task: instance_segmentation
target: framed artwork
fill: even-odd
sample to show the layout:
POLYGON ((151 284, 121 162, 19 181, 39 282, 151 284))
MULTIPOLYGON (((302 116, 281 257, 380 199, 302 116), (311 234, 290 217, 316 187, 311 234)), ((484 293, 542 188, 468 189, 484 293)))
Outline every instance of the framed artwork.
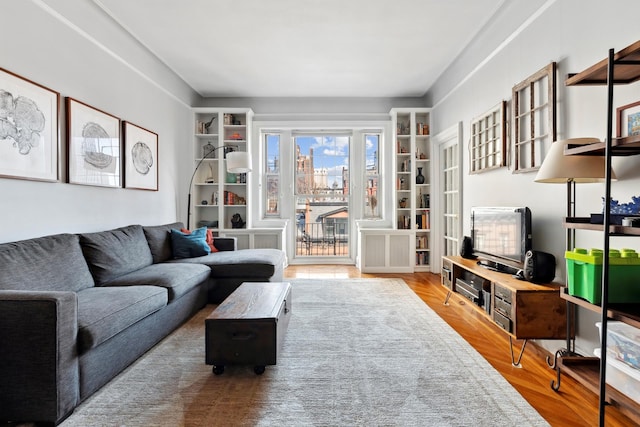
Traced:
POLYGON ((0 177, 45 181, 59 181, 59 115, 60 97, 59 93, 0 67, 0 177))
POLYGON ((635 136, 640 135, 640 101, 636 102, 619 107, 616 111, 617 115, 617 128, 616 137, 622 137, 635 136))
POLYGON ((498 168, 506 165, 507 149, 506 126, 507 128, 506 109, 506 100, 501 102, 483 114, 475 118, 471 122, 471 137, 469 145, 470 163, 470 174, 475 174, 498 168))
POLYGON ((87 185, 109 187, 121 187, 121 156, 120 119, 112 115, 97 109, 67 96, 66 101, 68 146, 67 151, 68 160, 67 164, 68 170, 67 179, 69 183, 87 185))
POLYGON ((512 108, 513 112, 512 139, 514 146, 514 173, 534 171, 538 170, 557 135, 556 88, 556 62, 551 63, 512 88, 512 108))
POLYGON ((153 132, 126 121, 123 122, 124 149, 124 187, 127 188, 158 191, 158 135, 153 132))

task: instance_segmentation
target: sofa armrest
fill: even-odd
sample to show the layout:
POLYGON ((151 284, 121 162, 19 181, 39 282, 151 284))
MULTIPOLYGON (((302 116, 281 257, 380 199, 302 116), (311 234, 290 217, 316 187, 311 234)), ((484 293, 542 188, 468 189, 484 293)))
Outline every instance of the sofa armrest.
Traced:
POLYGON ((214 237, 214 243, 215 247, 220 251, 233 251, 237 250, 237 237, 214 237))
POLYGON ((78 358, 76 345, 77 329, 77 298, 75 292, 49 291, 22 291, 0 290, 0 379, 0 420, 8 420, 57 423, 69 414, 79 403, 79 379, 78 358))

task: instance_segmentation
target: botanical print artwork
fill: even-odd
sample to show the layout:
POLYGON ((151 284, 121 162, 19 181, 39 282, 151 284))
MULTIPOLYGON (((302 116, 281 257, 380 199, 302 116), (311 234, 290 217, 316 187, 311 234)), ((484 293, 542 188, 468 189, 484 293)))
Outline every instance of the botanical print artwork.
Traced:
POLYGON ((632 114, 631 113, 628 117, 628 136, 640 135, 640 112, 632 114))
POLYGON ((132 161, 136 172, 142 175, 146 175, 150 173, 151 168, 154 164, 153 155, 148 145, 141 141, 137 141, 134 145, 131 150, 132 161))
POLYGON ((112 153, 112 149, 103 153, 104 146, 103 141, 108 141, 110 138, 106 130, 100 124, 92 122, 88 122, 83 126, 82 135, 82 151, 86 168, 90 169, 93 168, 110 173, 115 173, 116 164, 114 160, 118 157, 112 153))
POLYGON ((124 188, 130 188, 158 191, 158 163, 157 159, 158 151, 158 135, 150 131, 133 124, 125 121, 123 125, 123 130, 125 151, 124 155, 125 163, 125 169, 124 188))
POLYGON ((45 119, 44 115, 35 102, 29 98, 22 96, 18 96, 14 98, 13 94, 0 88, 0 138, 5 139, 10 138, 14 141, 13 146, 17 148, 19 153, 23 155, 28 155, 32 147, 38 146, 43 131, 45 126, 45 119))
POLYGON ((120 120, 116 117, 71 98, 67 98, 68 150, 68 182, 79 184, 112 187, 121 187, 121 164, 120 120))
POLYGON ((0 176, 28 179, 45 180, 58 180, 58 116, 59 94, 35 83, 31 82, 0 68, 0 176))

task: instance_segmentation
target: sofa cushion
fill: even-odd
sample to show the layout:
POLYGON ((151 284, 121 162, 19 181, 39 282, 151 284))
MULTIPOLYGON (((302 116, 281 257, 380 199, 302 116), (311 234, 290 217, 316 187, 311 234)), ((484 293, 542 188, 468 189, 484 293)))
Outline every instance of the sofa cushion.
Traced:
POLYGON ((172 262, 183 263, 196 263, 206 265, 210 267, 212 277, 217 278, 237 277, 252 278, 258 278, 271 277, 276 270, 276 266, 282 266, 284 263, 284 252, 278 249, 242 249, 234 251, 222 251, 199 257, 175 260, 172 262))
POLYGON ((63 291, 77 291, 94 286, 94 281, 82 252, 78 236, 71 234, 59 234, 3 244, 0 245, 0 289, 9 290, 40 290, 63 291))
POLYGON ((126 287, 96 287, 83 290, 77 293, 78 297, 78 348, 80 353, 99 345, 140 320, 166 306, 168 299, 166 288, 150 286, 128 286, 126 287))
POLYGON ((211 251, 209 246, 206 241, 206 227, 202 227, 190 232, 185 233, 179 230, 173 229, 171 231, 171 241, 173 254, 174 258, 186 258, 202 256, 209 254, 211 251))
MULTIPOLYGON (((214 241, 215 236, 214 235, 214 230, 209 228, 204 227, 206 231, 206 238, 205 240, 210 249, 210 253, 217 252, 219 249, 215 246, 214 241)), ((193 232, 192 231, 181 227, 180 231, 185 234, 190 234, 193 232)))
POLYGON ((141 225, 133 225, 125 227, 101 232, 80 234, 80 241, 84 255, 97 285, 103 285, 118 277, 152 264, 152 256, 141 225))
POLYGON ((144 226, 143 229, 149 247, 153 258, 153 263, 158 263, 167 261, 174 258, 171 245, 170 234, 171 229, 180 229, 184 228, 183 223, 178 222, 168 224, 153 226, 144 226))
POLYGON ((144 268, 122 276, 110 282, 107 286, 151 285, 165 288, 168 292, 168 301, 172 301, 187 293, 197 286, 206 283, 211 271, 209 267, 201 264, 190 264, 163 263, 159 264, 153 264, 144 268))

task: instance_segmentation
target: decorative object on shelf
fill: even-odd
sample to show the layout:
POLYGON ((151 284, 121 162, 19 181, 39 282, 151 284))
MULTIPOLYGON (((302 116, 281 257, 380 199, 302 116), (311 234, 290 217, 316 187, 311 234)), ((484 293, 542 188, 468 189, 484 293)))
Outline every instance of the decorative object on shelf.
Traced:
POLYGON ((430 194, 425 194, 421 197, 423 197, 423 208, 427 209, 430 208, 430 194))
POLYGON ((400 188, 398 189, 403 190, 405 189, 405 180, 406 179, 402 178, 400 180, 400 188))
MULTIPOLYGON (((632 196, 632 201, 627 203, 621 203, 617 200, 613 199, 610 200, 610 214, 640 214, 640 197, 636 196, 632 196)), ((603 206, 602 211, 604 214, 605 202, 604 198, 602 198, 602 202, 603 206)))
POLYGON ((203 157, 213 158, 211 156, 216 149, 216 148, 212 143, 211 141, 207 141, 207 143, 202 147, 203 149, 203 157))
POLYGON ((235 213, 232 217, 231 220, 232 228, 236 229, 243 228, 244 228, 245 224, 245 221, 244 221, 239 213, 235 213))
POLYGON ((153 132, 126 121, 123 122, 124 152, 124 180, 123 184, 124 188, 128 188, 154 191, 158 191, 158 135, 153 132))
POLYGON ((7 149, 0 158, 0 176, 11 178, 45 181, 58 181, 58 130, 60 94, 36 83, 23 78, 0 67, 0 109, 1 117, 0 142, 6 143, 13 149, 7 149))
POLYGON ((243 138, 241 134, 237 132, 235 132, 229 136, 229 139, 234 140, 242 140, 243 138))
POLYGON ((616 115, 617 119, 616 126, 616 137, 624 137, 640 135, 640 101, 632 103, 616 108, 616 115))
POLYGON ((216 182, 215 181, 213 169, 211 164, 208 164, 209 170, 209 175, 204 179, 204 183, 208 184, 212 184, 216 182))
POLYGON ((228 183, 236 183, 237 181, 237 174, 231 172, 227 172, 226 175, 225 182, 228 183))
POLYGON ((108 187, 121 187, 122 183, 121 166, 121 151, 122 153, 120 118, 90 106, 67 96, 66 102, 67 114, 68 169, 67 178, 68 183, 108 187))
POLYGON ((403 198, 398 201, 400 209, 401 208, 406 208, 407 204, 407 198, 403 198))
POLYGON ((422 167, 417 167, 418 173, 416 177, 416 184, 424 184, 425 180, 425 178, 423 174, 422 173, 422 167))
POLYGON ((208 205, 208 201, 206 200, 202 200, 201 203, 203 205, 208 205))
POLYGON ((626 217, 622 218, 621 224, 622 226, 631 227, 640 227, 640 217, 633 216, 635 217, 626 217))
POLYGON ((209 122, 204 122, 203 124, 204 130, 206 134, 210 134, 209 130, 212 125, 214 121, 217 117, 218 116, 214 115, 209 122))
MULTIPOLYGON (((245 152, 234 151, 227 154, 227 172, 236 173, 243 173, 250 172, 251 168, 248 155, 249 154, 245 152)), ((193 185, 193 181, 199 167, 205 159, 214 155, 217 150, 229 147, 239 148, 236 146, 218 146, 210 154, 210 155, 199 160, 192 174, 189 185, 187 216, 187 228, 190 228, 191 204, 191 190, 193 185)))

